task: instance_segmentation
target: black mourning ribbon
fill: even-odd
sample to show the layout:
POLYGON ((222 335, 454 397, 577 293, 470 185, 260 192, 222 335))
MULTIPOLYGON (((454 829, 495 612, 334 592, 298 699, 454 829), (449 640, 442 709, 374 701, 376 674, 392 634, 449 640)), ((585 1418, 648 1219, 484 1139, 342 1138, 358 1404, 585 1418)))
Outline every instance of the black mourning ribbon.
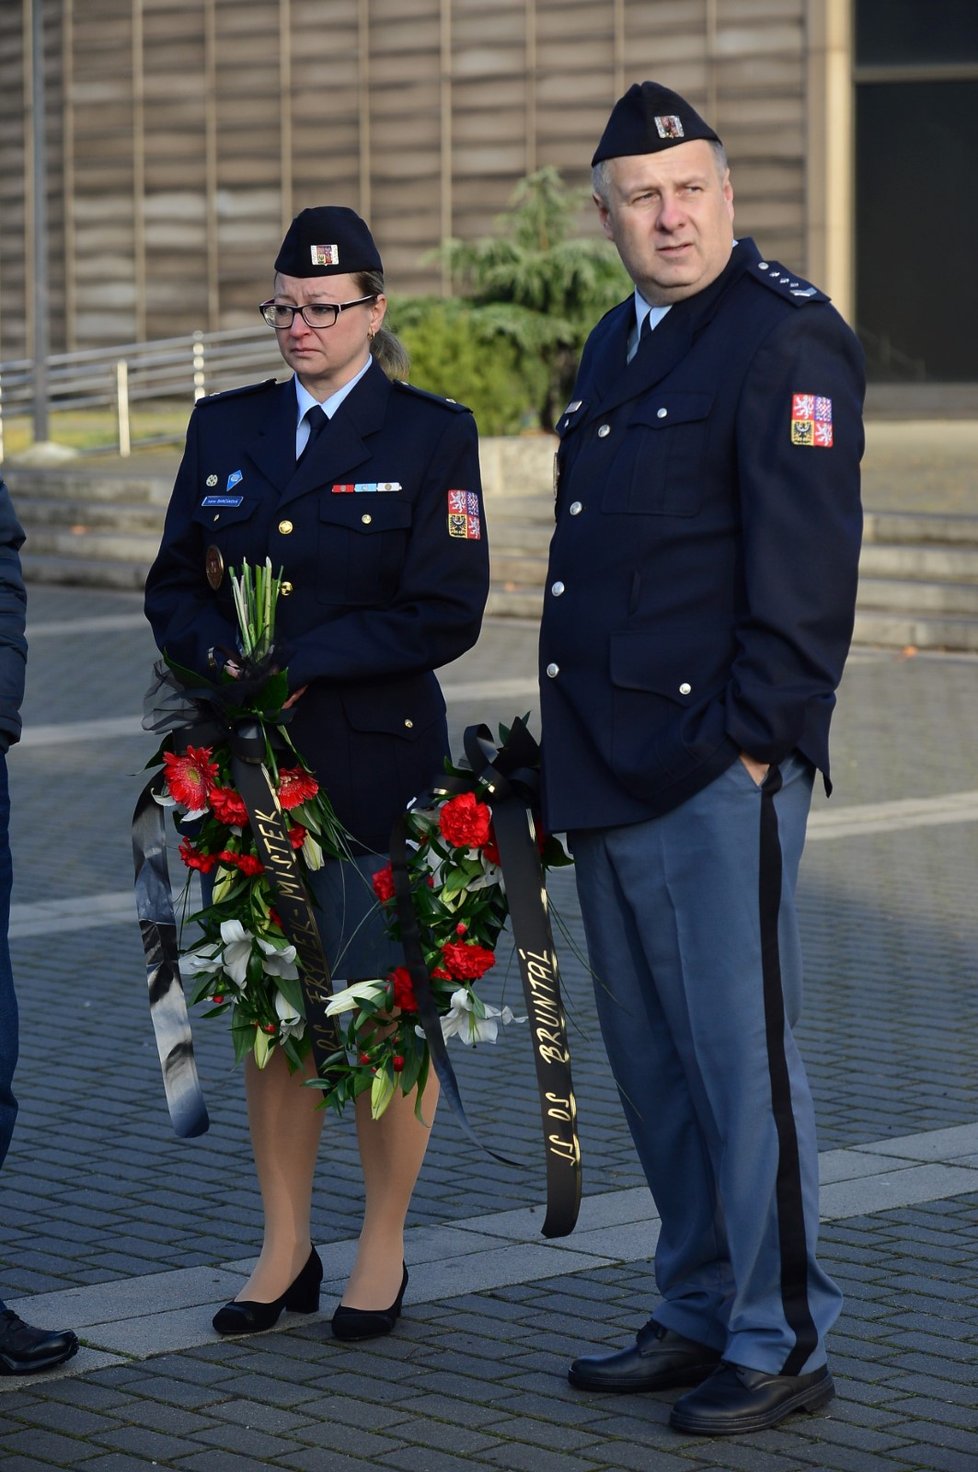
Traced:
MULTIPOLYGON (((474 790, 477 781, 487 785, 532 1038, 546 1155, 547 1211, 541 1234, 547 1237, 567 1236, 576 1224, 581 1198, 581 1157, 565 1017, 540 856, 535 841, 534 812, 538 801, 539 747, 522 720, 516 720, 503 746, 497 749, 487 725, 469 727, 464 733, 464 750, 472 772, 471 777, 447 776, 432 791, 433 798, 474 790)), ((433 1065, 443 1091, 466 1134, 495 1158, 509 1164, 514 1163, 479 1142, 466 1116, 429 983, 410 886, 406 822, 402 817, 395 825, 391 841, 391 862, 402 943, 433 1065)))
MULTIPOLYGON (((325 1009, 331 994, 331 978, 309 897, 289 836, 288 824, 265 767, 265 733, 258 719, 239 710, 243 694, 261 687, 272 663, 245 669, 244 679, 231 686, 183 686, 162 662, 154 668, 154 682, 146 696, 145 730, 170 731, 170 748, 179 754, 189 747, 230 742, 232 778, 246 806, 256 846, 275 897, 284 932, 296 947, 306 1022, 317 1072, 338 1046, 336 1030, 325 1009)), ((166 856, 166 817, 154 795, 163 794, 165 775, 159 771, 137 798, 132 825, 136 905, 146 961, 150 1008, 168 1107, 175 1134, 189 1138, 206 1132, 209 1123, 195 1063, 190 1023, 179 969, 179 943, 166 856)))

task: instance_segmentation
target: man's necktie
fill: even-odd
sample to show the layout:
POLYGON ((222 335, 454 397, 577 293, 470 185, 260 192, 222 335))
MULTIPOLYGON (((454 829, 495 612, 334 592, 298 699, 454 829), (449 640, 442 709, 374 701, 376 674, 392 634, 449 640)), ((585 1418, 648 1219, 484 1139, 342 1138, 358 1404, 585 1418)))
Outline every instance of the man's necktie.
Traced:
POLYGON ((313 445, 319 438, 329 424, 329 418, 320 406, 316 405, 308 409, 304 417, 309 426, 309 436, 305 446, 297 459, 297 466, 305 459, 313 445))

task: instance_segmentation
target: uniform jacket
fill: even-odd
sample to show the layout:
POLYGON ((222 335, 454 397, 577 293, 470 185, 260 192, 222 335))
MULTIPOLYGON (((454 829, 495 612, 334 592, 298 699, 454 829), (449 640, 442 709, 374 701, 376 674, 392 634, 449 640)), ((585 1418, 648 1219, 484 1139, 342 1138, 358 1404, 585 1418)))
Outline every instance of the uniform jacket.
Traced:
POLYGON ((287 581, 278 605, 277 630, 292 689, 309 686, 295 706, 289 735, 328 791, 340 817, 365 845, 384 853, 394 815, 441 771, 447 741, 443 698, 432 671, 463 653, 477 639, 487 592, 488 564, 474 419, 465 408, 388 379, 374 362, 298 465, 295 459, 296 398, 293 383, 271 381, 199 401, 193 414, 158 553, 146 584, 146 609, 158 646, 177 662, 213 679, 207 655, 216 648, 219 663, 236 650, 236 624, 227 569, 269 558, 287 581))
POLYGON ((6 751, 10 745, 19 740, 21 729, 20 709, 24 693, 27 644, 25 637, 26 595, 18 553, 26 537, 17 519, 6 484, 0 478, 0 752, 6 751))
POLYGON ((675 305, 626 364, 626 340, 635 318, 632 299, 611 310, 587 340, 571 402, 558 424, 558 489, 540 648, 546 817, 553 831, 639 822, 669 810, 715 779, 742 751, 775 764, 796 748, 829 778, 828 729, 852 629, 861 531, 859 489, 864 381, 859 343, 824 295, 740 240, 721 276, 700 293, 675 305))

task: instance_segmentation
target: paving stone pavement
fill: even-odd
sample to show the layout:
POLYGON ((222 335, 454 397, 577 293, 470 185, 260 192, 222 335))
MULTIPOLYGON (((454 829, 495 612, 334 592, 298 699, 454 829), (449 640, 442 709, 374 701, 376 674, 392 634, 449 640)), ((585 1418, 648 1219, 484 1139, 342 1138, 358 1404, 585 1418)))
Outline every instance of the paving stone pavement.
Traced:
MULTIPOLYGON (((443 1110, 409 1218, 410 1288, 397 1334, 356 1348, 331 1340, 328 1325, 358 1231, 361 1191, 351 1123, 327 1123, 315 1196, 316 1237, 327 1269, 322 1317, 285 1316, 273 1333, 215 1343, 209 1314, 234 1291, 261 1232, 239 1082, 221 1026, 197 1022, 195 1039, 212 1125, 204 1138, 182 1143, 169 1130, 144 992, 142 952, 130 906, 129 814, 153 745, 137 724, 153 652, 136 595, 37 586, 30 591, 30 657, 25 740, 10 758, 16 874, 11 942, 22 1010, 21 1117, 0 1183, 0 1294, 36 1323, 79 1326, 84 1348, 60 1374, 0 1381, 1 1472, 125 1472, 150 1466, 205 1472, 269 1469, 560 1472, 838 1469, 842 1472, 973 1472, 978 1465, 978 923, 974 896, 978 838, 978 660, 856 651, 844 682, 834 741, 836 795, 816 798, 801 892, 809 980, 801 1036, 817 1101, 823 1157, 823 1257, 848 1299, 830 1346, 839 1395, 828 1411, 746 1439, 686 1439, 667 1427, 670 1396, 600 1397, 573 1391, 564 1375, 573 1354, 626 1342, 654 1301, 649 1264, 656 1223, 605 1069, 583 965, 572 878, 560 873, 552 889, 570 1011, 586 1193, 579 1231, 556 1244, 541 1238, 543 1170, 529 1044, 516 1026, 496 1046, 455 1053, 464 1096, 478 1132, 527 1163, 519 1170, 478 1152, 443 1110)), ((534 628, 507 620, 489 624, 478 649, 445 671, 456 749, 463 726, 534 710, 534 628)), ((514 1002, 518 978, 510 966, 503 985, 514 1002)))

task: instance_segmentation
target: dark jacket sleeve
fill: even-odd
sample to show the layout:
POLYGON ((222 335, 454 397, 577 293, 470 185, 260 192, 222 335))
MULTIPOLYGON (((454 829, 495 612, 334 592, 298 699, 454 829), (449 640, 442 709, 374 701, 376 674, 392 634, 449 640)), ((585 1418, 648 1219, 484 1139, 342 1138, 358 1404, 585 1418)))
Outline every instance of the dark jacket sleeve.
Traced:
POLYGON ((24 692, 27 645, 25 635, 26 611, 26 594, 20 566, 19 550, 25 539, 25 534, 17 519, 7 487, 0 478, 0 751, 4 751, 20 738, 21 728, 20 710, 24 692))
POLYGON ((737 462, 747 614, 736 628, 737 649, 726 694, 726 732, 740 748, 759 760, 777 763, 801 745, 815 704, 833 705, 852 634, 862 524, 859 493, 859 463, 863 447, 861 413, 864 389, 862 354, 857 341, 832 307, 796 310, 767 337, 753 359, 740 397, 737 426, 737 462), (831 445, 792 442, 791 407, 794 394, 812 395, 831 402, 831 445))

